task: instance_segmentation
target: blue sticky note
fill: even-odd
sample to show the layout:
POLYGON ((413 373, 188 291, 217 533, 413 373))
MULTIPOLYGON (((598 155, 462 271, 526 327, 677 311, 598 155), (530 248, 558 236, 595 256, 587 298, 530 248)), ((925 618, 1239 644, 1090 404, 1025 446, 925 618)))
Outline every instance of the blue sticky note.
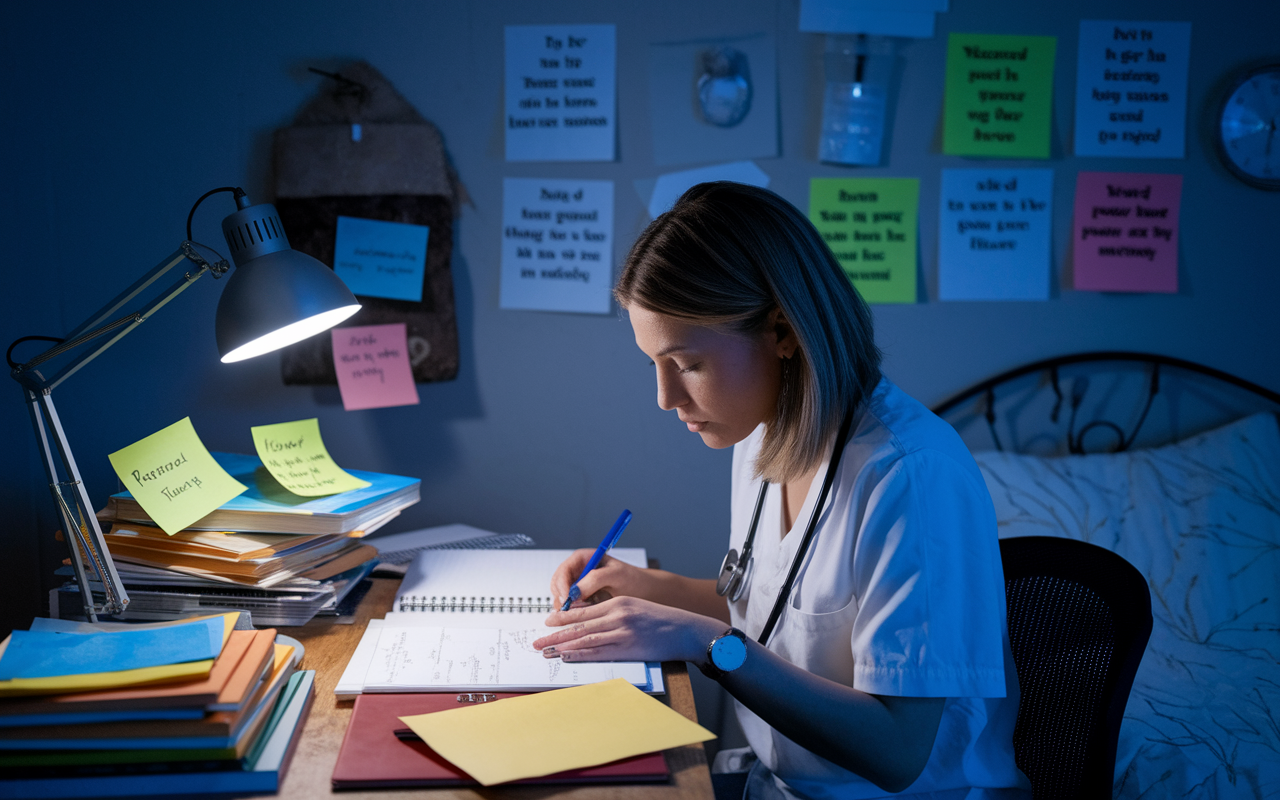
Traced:
POLYGON ((160 666, 214 658, 221 651, 224 622, 221 616, 195 622, 148 629, 84 633, 57 631, 14 631, 0 662, 0 680, 53 677, 160 666))
POLYGON ((429 228, 420 225, 338 216, 333 270, 355 294, 360 295, 421 302, 429 228))

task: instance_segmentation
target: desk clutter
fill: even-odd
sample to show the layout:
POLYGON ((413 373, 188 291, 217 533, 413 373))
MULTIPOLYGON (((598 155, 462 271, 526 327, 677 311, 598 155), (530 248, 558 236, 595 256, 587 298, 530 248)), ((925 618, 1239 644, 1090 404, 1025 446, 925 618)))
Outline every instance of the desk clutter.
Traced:
MULTIPOLYGON (((103 536, 131 601, 118 620, 165 620, 214 611, 251 611, 256 625, 301 626, 317 615, 338 614, 341 603, 377 565, 378 550, 361 539, 381 527, 419 499, 420 481, 414 478, 353 470, 348 473, 360 482, 357 488, 317 497, 299 495, 282 487, 258 457, 226 453, 211 453, 218 466, 247 488, 175 534, 164 531, 130 492, 115 493, 97 516, 104 527, 111 526, 103 536)), ((50 616, 74 618, 83 615, 79 586, 70 581, 50 593, 50 616)))
MULTIPOLYGON (((667 781, 670 774, 661 750, 711 739, 713 735, 650 695, 665 693, 661 664, 636 662, 565 663, 544 657, 531 643, 549 630, 542 623, 554 607, 548 588, 555 568, 573 552, 568 550, 479 550, 437 549, 420 551, 409 566, 391 613, 370 622, 334 690, 338 697, 355 697, 355 705, 332 778, 334 789, 529 783, 623 783, 667 781)), ((648 566, 643 548, 614 548, 610 555, 635 566, 648 566)))
POLYGON ((15 631, 0 644, 0 796, 16 798, 187 794, 197 784, 201 792, 269 792, 278 789, 312 701, 315 671, 298 671, 304 648, 272 629, 252 630, 243 614, 229 613, 181 621, 145 624, 87 623, 38 618, 28 631, 15 631), (90 671, 103 662, 118 668, 109 672, 90 671))

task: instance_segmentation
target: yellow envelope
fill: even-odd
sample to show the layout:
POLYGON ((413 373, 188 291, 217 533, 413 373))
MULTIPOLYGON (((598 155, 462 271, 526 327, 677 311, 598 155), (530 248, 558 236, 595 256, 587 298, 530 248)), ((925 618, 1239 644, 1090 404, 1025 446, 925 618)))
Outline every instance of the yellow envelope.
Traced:
POLYGON ((372 484, 349 474, 338 466, 327 451, 321 436, 317 418, 253 427, 251 430, 256 450, 265 467, 282 486, 293 494, 310 497, 326 495, 367 487, 372 484))
POLYGON ((430 748, 486 786, 598 765, 633 756, 713 739, 715 735, 621 679, 543 692, 468 707, 401 718, 430 748))
POLYGON ((199 439, 188 417, 108 456, 113 467, 125 486, 158 526, 170 535, 182 530, 246 490, 245 486, 237 481, 218 464, 199 439))

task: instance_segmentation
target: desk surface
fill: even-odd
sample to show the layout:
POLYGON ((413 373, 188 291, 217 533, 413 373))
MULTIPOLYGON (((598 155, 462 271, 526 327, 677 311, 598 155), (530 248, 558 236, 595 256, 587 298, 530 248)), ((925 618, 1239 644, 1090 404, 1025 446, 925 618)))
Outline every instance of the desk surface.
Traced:
MULTIPOLYGON (((302 668, 317 670, 313 704, 278 797, 299 800, 330 796, 354 800, 385 798, 409 794, 461 800, 488 800, 559 797, 586 800, 710 800, 713 796, 704 748, 699 744, 673 749, 665 752, 673 780, 667 785, 626 785, 514 786, 490 788, 389 789, 332 792, 330 779, 353 706, 353 700, 336 700, 333 690, 369 619, 382 616, 391 606, 400 581, 393 579, 374 579, 372 588, 359 605, 355 624, 345 625, 316 620, 303 627, 283 630, 303 643, 306 653, 302 668)), ((671 706, 691 720, 697 720, 691 685, 683 662, 665 665, 668 695, 671 706)))

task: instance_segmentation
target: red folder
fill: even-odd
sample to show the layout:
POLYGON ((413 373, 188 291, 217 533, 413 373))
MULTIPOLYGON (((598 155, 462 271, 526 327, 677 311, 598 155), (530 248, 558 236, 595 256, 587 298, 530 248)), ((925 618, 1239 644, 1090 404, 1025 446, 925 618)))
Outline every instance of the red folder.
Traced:
MULTIPOLYGON (((414 693, 410 694, 362 694, 357 698, 332 777, 333 789, 478 785, 477 781, 438 755, 422 741, 401 741, 394 732, 406 726, 397 718, 460 707, 457 693, 414 693)), ((669 772, 663 753, 656 752, 589 768, 568 771, 515 782, 525 784, 568 783, 641 783, 664 782, 669 779, 669 772)), ((499 693, 494 695, 498 700, 519 695, 499 693)))

